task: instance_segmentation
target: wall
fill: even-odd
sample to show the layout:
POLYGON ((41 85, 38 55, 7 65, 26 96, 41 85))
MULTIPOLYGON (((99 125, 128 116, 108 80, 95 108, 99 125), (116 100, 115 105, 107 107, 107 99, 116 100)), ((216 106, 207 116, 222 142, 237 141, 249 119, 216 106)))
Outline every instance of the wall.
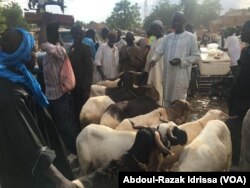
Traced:
POLYGON ((241 26, 243 25, 245 21, 250 20, 250 12, 246 10, 236 10, 238 11, 231 12, 219 17, 218 19, 214 20, 209 23, 209 26, 211 33, 215 33, 219 32, 221 28, 231 26, 241 26))

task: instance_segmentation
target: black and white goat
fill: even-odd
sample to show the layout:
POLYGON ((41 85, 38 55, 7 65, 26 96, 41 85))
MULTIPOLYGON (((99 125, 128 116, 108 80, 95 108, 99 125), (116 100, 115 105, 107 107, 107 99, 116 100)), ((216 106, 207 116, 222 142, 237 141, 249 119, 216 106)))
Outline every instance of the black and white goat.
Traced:
MULTIPOLYGON (((77 150, 82 175, 85 175, 102 166, 106 163, 118 158, 120 156, 124 154, 133 144, 135 142, 136 132, 132 131, 120 131, 112 129, 103 125, 90 124, 81 131, 76 140, 77 150)), ((165 140, 169 140, 171 145, 181 144, 185 144, 187 140, 187 136, 185 132, 177 127, 177 125, 172 122, 164 123, 159 125, 157 129, 159 131, 163 141, 165 140), (170 139, 175 138, 177 139, 170 139)), ((155 157, 152 156, 151 162, 155 164, 150 170, 157 170, 158 160, 157 156, 155 157)), ((141 129, 140 125, 137 129, 141 129)))
MULTIPOLYGON (((169 149, 170 147, 170 140, 166 137, 162 138, 160 134, 157 129, 147 128, 142 128, 137 132, 136 137, 134 143, 130 149, 118 159, 114 159, 112 160, 104 166, 96 170, 89 175, 85 176, 73 181, 77 186, 79 188, 118 188, 118 176, 119 172, 124 171, 132 172, 135 171, 146 171, 150 161, 150 157, 152 153, 157 149, 162 153, 166 155, 171 153, 169 149)), ((171 138, 174 139, 174 137, 171 138)))

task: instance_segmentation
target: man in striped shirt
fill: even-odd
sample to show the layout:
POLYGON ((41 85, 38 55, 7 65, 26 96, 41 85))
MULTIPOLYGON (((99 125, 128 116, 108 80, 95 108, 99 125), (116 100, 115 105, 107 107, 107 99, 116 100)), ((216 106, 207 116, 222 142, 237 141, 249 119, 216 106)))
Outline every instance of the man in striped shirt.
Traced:
POLYGON ((76 147, 75 143, 77 134, 75 130, 72 126, 73 126, 73 115, 71 109, 69 105, 70 99, 69 93, 64 93, 60 86, 60 74, 62 66, 64 62, 64 59, 66 55, 66 50, 62 47, 62 43, 60 40, 58 29, 60 25, 54 24, 47 24, 46 18, 42 21, 41 28, 39 38, 39 42, 40 48, 46 52, 46 54, 43 63, 43 68, 45 88, 45 93, 49 101, 49 106, 59 132, 61 137, 65 144, 67 148, 72 153, 76 154, 76 147))

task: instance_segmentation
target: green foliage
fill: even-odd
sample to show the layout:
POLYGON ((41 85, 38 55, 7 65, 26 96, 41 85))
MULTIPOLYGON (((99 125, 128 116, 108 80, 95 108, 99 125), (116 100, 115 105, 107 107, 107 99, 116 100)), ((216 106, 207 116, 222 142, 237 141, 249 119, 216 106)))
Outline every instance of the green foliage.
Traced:
POLYGON ((226 27, 224 31, 224 37, 227 38, 227 37, 232 35, 232 34, 237 32, 237 28, 236 27, 228 26, 230 27, 226 27))
POLYGON ((4 18, 2 11, 4 10, 2 9, 4 8, 0 7, 0 33, 3 32, 6 28, 7 30, 7 25, 5 24, 6 22, 5 16, 4 18))
POLYGON ((158 2, 153 9, 153 10, 149 16, 144 20, 144 24, 143 25, 144 29, 148 29, 153 20, 158 19, 160 19, 167 28, 171 27, 171 23, 173 14, 177 11, 183 11, 185 15, 186 23, 192 24, 197 27, 198 26, 202 25, 204 26, 208 26, 209 22, 210 21, 215 19, 219 16, 222 9, 222 7, 220 3, 220 0, 206 0, 202 1, 196 0, 182 0, 177 4, 170 4, 170 0, 158 0, 158 2), (201 4, 198 2, 202 2, 201 4))
POLYGON ((29 26, 25 19, 24 19, 22 10, 18 3, 12 2, 7 5, 5 5, 2 9, 2 13, 6 20, 6 23, 7 27, 22 27, 26 29, 29 29, 29 26))
POLYGON ((185 15, 186 23, 198 24, 198 20, 195 18, 198 18, 197 13, 201 13, 199 11, 200 6, 197 2, 197 0, 182 0, 180 5, 182 6, 182 9, 185 15))
POLYGON ((75 25, 79 25, 83 27, 85 27, 87 25, 82 21, 77 20, 74 24, 75 25))
POLYGON ((136 2, 133 6, 128 0, 121 0, 120 2, 116 3, 114 8, 110 17, 107 18, 106 23, 111 29, 117 28, 122 29, 127 29, 131 30, 139 26, 140 26, 140 14, 139 9, 140 9, 137 3, 136 2))
POLYGON ((149 28, 151 23, 156 19, 157 19, 161 20, 166 27, 169 28, 171 27, 171 23, 172 17, 174 13, 175 12, 179 10, 180 10, 180 6, 175 4, 170 4, 169 0, 159 0, 155 6, 154 7, 152 12, 149 16, 145 18, 143 26, 146 30, 147 29, 149 28))
POLYGON ((205 0, 201 5, 200 10, 202 10, 202 15, 201 13, 200 18, 201 24, 202 24, 206 26, 208 26, 209 21, 216 19, 219 16, 222 9, 222 5, 220 4, 220 0, 205 0))

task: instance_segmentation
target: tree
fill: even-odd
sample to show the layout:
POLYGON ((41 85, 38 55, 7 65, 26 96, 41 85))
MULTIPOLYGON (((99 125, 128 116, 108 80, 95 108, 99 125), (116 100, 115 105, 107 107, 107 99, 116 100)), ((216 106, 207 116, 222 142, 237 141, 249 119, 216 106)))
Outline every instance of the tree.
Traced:
POLYGON ((181 0, 179 4, 171 4, 169 0, 159 0, 157 4, 153 9, 153 10, 149 16, 144 20, 144 24, 143 25, 144 29, 147 29, 152 22, 152 21, 156 19, 160 19, 167 28, 171 27, 171 23, 173 14, 177 11, 183 11, 185 16, 186 22, 187 23, 193 24, 195 26, 199 26, 201 25, 208 26, 209 22, 210 21, 215 19, 219 16, 222 9, 222 7, 220 3, 220 0, 208 0, 202 1, 202 4, 198 4, 199 0, 181 0))
MULTIPOLYGON (((6 23, 6 20, 4 16, 3 15, 3 9, 4 8, 0 7, 0 32, 3 32, 7 27, 5 23, 6 23)), ((2 1, 3 0, 0 0, 0 4, 2 1)))
POLYGON ((209 21, 213 20, 219 17, 220 14, 222 9, 222 5, 220 4, 220 0, 204 0, 200 7, 200 10, 202 10, 202 12, 200 16, 200 24, 202 24, 208 27, 209 21))
POLYGON ((77 20, 74 24, 75 25, 79 25, 83 27, 85 27, 87 25, 82 21, 77 20))
POLYGON ((153 10, 149 16, 145 18, 143 26, 146 30, 148 29, 150 25, 153 21, 153 20, 157 19, 161 20, 166 27, 169 28, 171 27, 171 23, 173 14, 178 10, 180 10, 180 6, 179 6, 175 4, 170 4, 169 0, 159 0, 155 6, 154 6, 153 10))
POLYGON ((182 7, 182 10, 184 13, 186 21, 186 23, 190 23, 195 25, 199 23, 196 23, 199 21, 196 19, 200 17, 198 16, 200 12, 199 11, 199 5, 197 1, 198 0, 181 0, 180 6, 182 7))
POLYGON ((2 12, 3 16, 7 19, 6 20, 5 24, 6 22, 7 27, 22 27, 28 29, 29 27, 28 23, 26 21, 23 16, 23 13, 21 7, 16 3, 14 1, 3 7, 2 12))
POLYGON ((140 20, 141 22, 140 16, 139 7, 137 3, 136 2, 133 6, 128 0, 121 0, 120 2, 116 3, 114 8, 110 17, 108 17, 106 21, 107 25, 111 28, 127 29, 132 30, 140 26, 140 20))
POLYGON ((3 15, 2 11, 2 7, 0 7, 0 32, 3 32, 6 28, 7 30, 7 27, 5 23, 6 23, 6 20, 4 16, 3 15))

